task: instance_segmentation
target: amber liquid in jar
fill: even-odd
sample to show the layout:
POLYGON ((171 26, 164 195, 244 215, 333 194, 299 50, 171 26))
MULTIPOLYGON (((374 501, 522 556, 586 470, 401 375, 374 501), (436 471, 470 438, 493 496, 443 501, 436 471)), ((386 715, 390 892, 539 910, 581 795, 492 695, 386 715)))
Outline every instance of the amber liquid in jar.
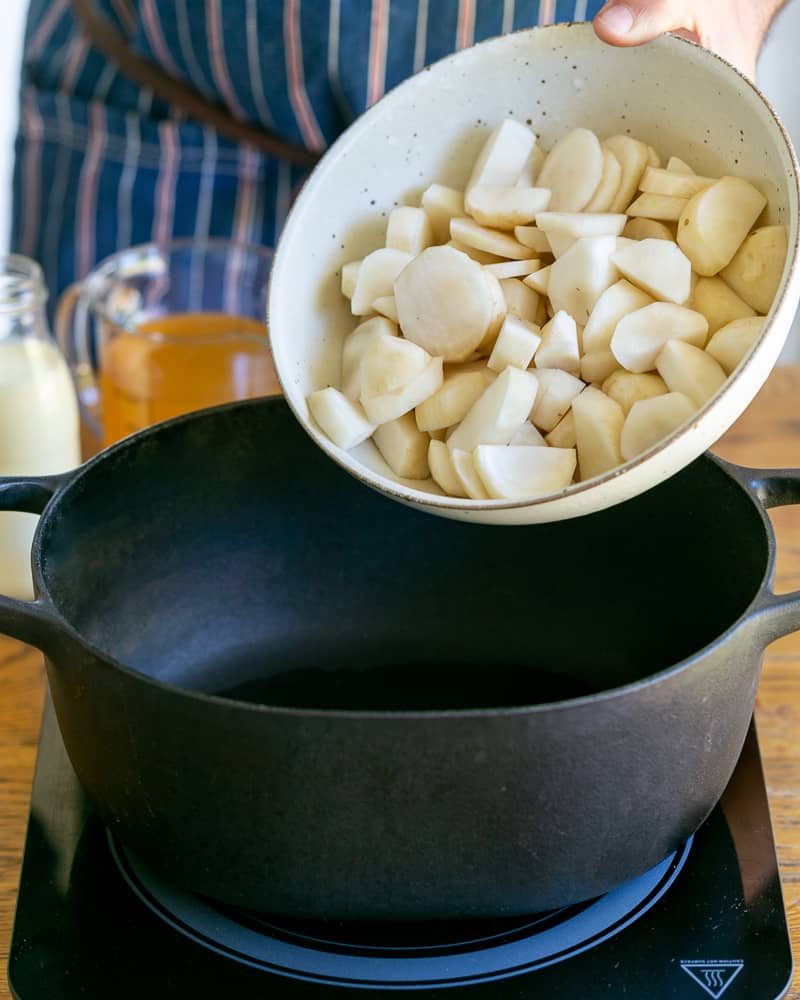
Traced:
POLYGON ((104 442, 110 444, 136 431, 160 421, 205 407, 253 397, 277 394, 280 390, 268 345, 265 324, 251 318, 219 313, 183 313, 154 318, 139 324, 135 331, 114 330, 106 342, 101 364, 101 381, 104 442))

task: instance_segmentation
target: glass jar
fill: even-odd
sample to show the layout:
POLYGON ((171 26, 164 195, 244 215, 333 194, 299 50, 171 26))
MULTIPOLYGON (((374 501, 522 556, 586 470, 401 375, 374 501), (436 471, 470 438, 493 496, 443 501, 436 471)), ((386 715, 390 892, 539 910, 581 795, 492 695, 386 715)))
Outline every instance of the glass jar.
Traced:
MULTIPOLYGON (((67 365, 52 339, 45 309, 47 293, 40 267, 33 261, 18 255, 0 256, 0 476, 49 475, 67 471, 80 463, 80 438, 77 399, 67 365)), ((27 513, 0 512, 0 592, 21 599, 32 599, 33 591, 30 564, 30 548, 38 517, 27 513)))

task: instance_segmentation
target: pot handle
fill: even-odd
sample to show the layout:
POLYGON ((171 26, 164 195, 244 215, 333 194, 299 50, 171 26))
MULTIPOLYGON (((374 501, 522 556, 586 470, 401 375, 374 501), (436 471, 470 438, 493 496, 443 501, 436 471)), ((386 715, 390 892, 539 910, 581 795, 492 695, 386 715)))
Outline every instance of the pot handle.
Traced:
MULTIPOLYGON (((32 601, 24 601, 0 595, 0 632, 38 648, 48 654, 65 636, 65 629, 50 602, 41 596, 32 601)), ((41 477, 0 477, 0 511, 11 511, 42 514, 50 501, 75 475, 72 471, 61 475, 41 477)))
MULTIPOLYGON (((721 462, 729 473, 735 478, 767 509, 800 503, 800 469, 756 469, 739 467, 726 462, 721 462)), ((757 624, 765 645, 775 640, 800 629, 800 590, 776 596, 771 590, 765 590, 760 596, 754 609, 752 617, 757 624)))

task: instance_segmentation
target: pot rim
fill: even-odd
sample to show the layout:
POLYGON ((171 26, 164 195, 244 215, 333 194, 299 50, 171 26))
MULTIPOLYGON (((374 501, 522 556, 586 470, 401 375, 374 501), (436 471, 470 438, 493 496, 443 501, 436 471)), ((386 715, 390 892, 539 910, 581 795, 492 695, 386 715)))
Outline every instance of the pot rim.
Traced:
POLYGON ((707 655, 724 645, 752 619, 772 580, 776 555, 774 533, 766 508, 742 480, 731 472, 740 468, 707 452, 694 461, 710 461, 744 493, 759 515, 764 531, 767 557, 763 574, 748 605, 730 626, 710 642, 687 657, 639 680, 593 693, 552 702, 478 709, 379 711, 302 708, 253 703, 193 690, 154 677, 122 662, 87 639, 66 619, 50 594, 43 568, 42 540, 62 501, 98 466, 107 460, 163 432, 204 417, 237 409, 286 403, 281 396, 272 396, 233 402, 183 415, 144 429, 104 449, 78 468, 55 494, 40 517, 32 545, 32 566, 37 602, 45 606, 54 628, 107 667, 118 670, 140 683, 145 683, 168 694, 191 698, 205 703, 278 716, 371 722, 392 720, 429 721, 434 718, 456 720, 494 718, 579 709, 602 702, 624 698, 646 688, 677 678, 707 655))

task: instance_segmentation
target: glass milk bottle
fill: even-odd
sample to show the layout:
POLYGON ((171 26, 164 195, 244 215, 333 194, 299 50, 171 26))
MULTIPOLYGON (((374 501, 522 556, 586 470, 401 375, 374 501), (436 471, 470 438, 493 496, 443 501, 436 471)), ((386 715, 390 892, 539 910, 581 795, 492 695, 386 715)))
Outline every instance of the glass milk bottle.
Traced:
MULTIPOLYGON (((75 392, 66 363, 52 340, 45 311, 47 292, 39 265, 21 255, 0 256, 0 476, 49 475, 67 471, 80 463, 79 417, 75 392)), ((30 561, 31 544, 38 517, 29 513, 0 512, 0 593, 21 599, 31 599, 33 595, 30 561)))

